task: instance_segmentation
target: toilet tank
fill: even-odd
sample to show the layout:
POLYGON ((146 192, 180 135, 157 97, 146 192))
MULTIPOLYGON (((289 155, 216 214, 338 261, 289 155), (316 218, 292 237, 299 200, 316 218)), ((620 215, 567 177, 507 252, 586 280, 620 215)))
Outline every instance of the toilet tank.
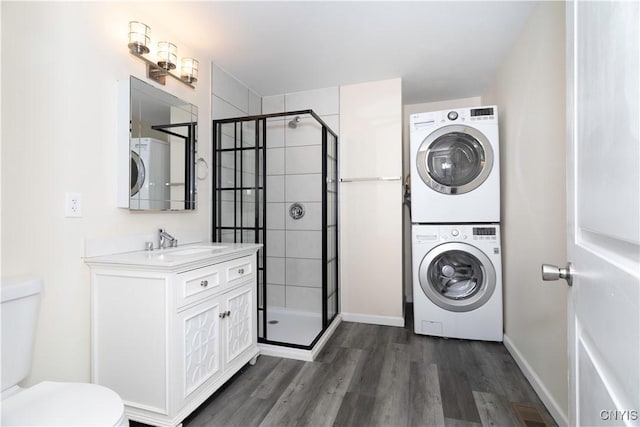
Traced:
POLYGON ((28 278, 2 278, 1 288, 1 383, 3 392, 7 389, 17 384, 27 377, 30 372, 35 334, 38 315, 39 297, 43 287, 42 279, 28 278))

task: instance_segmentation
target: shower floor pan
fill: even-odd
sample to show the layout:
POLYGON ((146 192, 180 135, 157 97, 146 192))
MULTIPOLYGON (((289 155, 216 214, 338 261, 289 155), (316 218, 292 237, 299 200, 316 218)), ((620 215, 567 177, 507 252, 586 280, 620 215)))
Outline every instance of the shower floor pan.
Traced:
POLYGON ((321 314, 290 309, 282 307, 271 307, 267 313, 267 339, 271 341, 302 345, 310 345, 322 329, 322 321, 321 314))

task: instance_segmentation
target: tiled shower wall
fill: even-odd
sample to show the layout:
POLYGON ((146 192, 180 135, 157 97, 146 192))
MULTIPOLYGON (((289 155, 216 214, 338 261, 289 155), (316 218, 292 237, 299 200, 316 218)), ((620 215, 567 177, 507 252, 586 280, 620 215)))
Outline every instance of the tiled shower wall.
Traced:
MULTIPOLYGON (((212 120, 261 114, 262 104, 260 96, 214 63, 212 69, 212 120)), ((255 195, 247 192, 238 192, 237 197, 242 197, 243 211, 242 218, 236 218, 246 226, 254 226, 255 195)), ((233 187, 237 185, 234 181, 234 153, 227 152, 222 155, 221 171, 222 187, 233 187)), ((221 195, 222 226, 233 226, 234 200, 234 191, 223 191, 221 195)), ((247 167, 243 168, 242 180, 246 183, 253 183, 255 178, 254 170, 249 166, 254 164, 255 152, 246 150, 243 154, 243 162, 247 167)), ((223 148, 231 148, 234 144, 234 137, 233 126, 223 126, 222 143, 223 148)), ((243 144, 247 146, 254 145, 255 135, 253 129, 254 123, 248 123, 243 126, 243 144)), ((254 231, 245 231, 243 237, 244 242, 254 242, 254 231)), ((234 241, 233 231, 223 231, 222 241, 234 241)))
MULTIPOLYGON (((268 120, 267 128, 267 245, 267 302, 269 307, 285 307, 289 309, 321 313, 322 299, 322 147, 321 126, 310 115, 302 116, 297 128, 292 128, 287 125, 295 116, 268 120), (300 219, 294 220, 289 214, 289 208, 295 202, 303 204, 307 213, 300 219)), ((262 114, 312 109, 337 134, 339 129, 339 87, 272 96, 262 97, 262 114)))
POLYGON ((261 114, 261 97, 256 93, 215 64, 213 64, 212 71, 212 117, 214 120, 227 118, 261 114))

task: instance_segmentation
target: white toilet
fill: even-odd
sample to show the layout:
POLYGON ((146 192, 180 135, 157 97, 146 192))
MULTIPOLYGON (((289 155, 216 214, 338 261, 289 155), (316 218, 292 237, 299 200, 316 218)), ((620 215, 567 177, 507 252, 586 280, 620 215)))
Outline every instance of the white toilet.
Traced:
POLYGON ((124 406, 120 397, 113 391, 100 385, 80 383, 62 383, 45 381, 28 388, 21 388, 16 385, 27 376, 31 367, 31 362, 38 312, 39 295, 43 287, 42 280, 27 278, 3 278, 1 287, 2 345, 2 371, 1 426, 107 426, 128 427, 129 423, 124 413, 124 406))

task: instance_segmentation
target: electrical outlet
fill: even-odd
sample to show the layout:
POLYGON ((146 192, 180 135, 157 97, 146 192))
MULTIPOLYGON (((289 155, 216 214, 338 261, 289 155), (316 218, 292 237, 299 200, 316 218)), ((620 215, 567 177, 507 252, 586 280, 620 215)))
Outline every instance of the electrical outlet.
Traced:
POLYGON ((82 207, 81 194, 77 193, 67 192, 65 199, 65 217, 82 217, 82 207))

